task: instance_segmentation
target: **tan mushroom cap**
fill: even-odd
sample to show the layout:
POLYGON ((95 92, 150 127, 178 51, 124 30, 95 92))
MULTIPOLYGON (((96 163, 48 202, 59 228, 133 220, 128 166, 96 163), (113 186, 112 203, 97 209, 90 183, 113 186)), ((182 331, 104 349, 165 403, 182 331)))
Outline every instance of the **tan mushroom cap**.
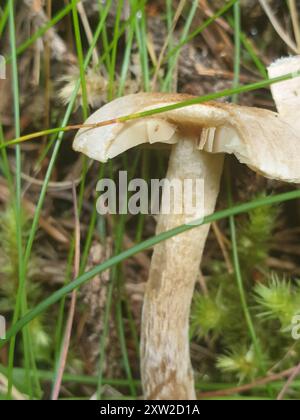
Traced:
MULTIPOLYGON (((193 127, 193 132, 199 128, 198 149, 210 153, 225 153, 234 154, 239 161, 247 165, 255 171, 269 178, 290 182, 300 183, 300 133, 286 121, 280 118, 278 114, 264 109, 244 107, 226 103, 209 102, 202 104, 196 104, 175 110, 169 111, 145 118, 89 129, 81 129, 76 136, 73 146, 75 150, 83 153, 93 159, 104 162, 139 144, 160 142, 174 144, 193 127)), ((89 117, 85 124, 92 124, 147 110, 174 104, 193 97, 179 94, 140 93, 119 98, 105 105, 89 117)))
MULTIPOLYGON (((295 128, 299 134, 300 132, 300 77, 297 77, 271 85, 271 91, 279 113, 281 117, 295 128)), ((272 63, 268 68, 268 73, 270 78, 278 77, 290 73, 295 73, 300 71, 300 55, 282 58, 281 58, 272 63)))

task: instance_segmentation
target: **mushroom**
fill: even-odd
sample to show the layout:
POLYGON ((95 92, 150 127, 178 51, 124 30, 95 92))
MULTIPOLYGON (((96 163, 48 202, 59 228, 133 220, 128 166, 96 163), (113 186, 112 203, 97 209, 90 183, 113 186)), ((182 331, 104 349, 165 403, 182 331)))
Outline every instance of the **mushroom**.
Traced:
MULTIPOLYGON (((289 182, 300 182, 300 136, 292 127, 280 118, 278 114, 267 110, 213 102, 215 103, 196 104, 141 119, 89 129, 80 129, 74 141, 74 149, 98 161, 105 162, 132 147, 144 143, 167 143, 171 145, 171 152, 167 176, 168 181, 176 179, 204 179, 204 215, 213 214, 220 187, 220 182, 225 154, 234 154, 238 160, 266 177, 289 182)), ((196 399, 193 374, 189 351, 189 317, 191 301, 210 225, 201 225, 156 245, 152 258, 150 271, 145 293, 142 321, 141 344, 141 373, 145 399, 162 400, 191 400, 196 399)), ((191 97, 179 94, 140 93, 116 99, 102 107, 87 120, 88 125, 130 114, 176 103, 191 97)), ((188 223, 194 218, 200 217, 196 208, 193 214, 186 214, 184 209, 181 214, 160 214, 157 226, 157 233, 188 223)), ((195 197, 202 192, 193 192, 195 201, 202 197, 195 197)))

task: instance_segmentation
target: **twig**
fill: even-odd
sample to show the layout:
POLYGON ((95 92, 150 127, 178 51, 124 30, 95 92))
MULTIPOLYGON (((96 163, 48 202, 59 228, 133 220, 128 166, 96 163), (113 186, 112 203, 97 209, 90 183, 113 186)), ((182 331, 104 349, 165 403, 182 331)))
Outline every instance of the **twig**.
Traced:
POLYGON ((227 389, 223 390, 210 392, 200 393, 199 396, 200 399, 219 397, 227 396, 244 392, 249 391, 258 386, 262 386, 274 381, 282 379, 290 375, 295 371, 295 367, 284 371, 277 374, 274 374, 264 378, 259 379, 249 384, 247 384, 237 387, 227 389))
POLYGON ((203 295, 207 297, 209 294, 207 286, 205 279, 201 270, 200 269, 199 276, 199 282, 203 295))
MULTIPOLYGON (((215 13, 212 11, 207 2, 207 0, 199 0, 199 4, 200 10, 202 9, 206 16, 210 17, 209 18, 213 17, 215 13)), ((226 31, 231 33, 233 32, 231 27, 230 26, 224 19, 225 18, 218 18, 215 20, 215 24, 216 23, 226 31)))
MULTIPOLYGON (((58 371, 52 394, 52 400, 57 400, 59 396, 63 375, 65 369, 67 358, 70 342, 73 323, 75 312, 76 303, 77 297, 77 293, 76 288, 72 293, 71 300, 65 333, 62 346, 62 349, 58 365, 58 371)), ((74 270, 74 279, 79 275, 80 265, 80 224, 79 220, 77 199, 76 192, 76 188, 74 184, 73 187, 74 214, 75 222, 75 247, 74 270)))
MULTIPOLYGON (((92 45, 93 41, 93 33, 90 26, 84 7, 82 2, 80 1, 77 5, 77 9, 81 19, 83 27, 84 28, 89 45, 92 45)), ((99 58, 98 53, 96 48, 94 48, 93 51, 93 62, 94 66, 97 66, 99 62, 99 58)))
MULTIPOLYGON (((45 218, 40 215, 39 222, 39 226, 49 235, 57 241, 63 244, 67 245, 69 242, 67 235, 63 232, 61 228, 54 218, 50 217, 45 218)), ((7 202, 10 200, 10 192, 8 187, 4 179, 0 176, 0 201, 7 202)), ((27 199, 23 197, 22 201, 22 205, 30 217, 33 217, 36 211, 36 206, 32 202, 27 199)))
POLYGON ((300 33, 299 16, 295 0, 288 0, 293 27, 295 37, 297 45, 298 51, 299 54, 300 52, 300 33))
MULTIPOLYGON (((199 75, 209 77, 223 77, 221 78, 232 80, 234 75, 235 74, 231 71, 220 69, 208 68, 199 63, 195 63, 195 67, 199 75)), ((257 81, 257 77, 255 77, 248 75, 240 75, 240 81, 247 83, 249 82, 253 82, 257 81)))
POLYGON ((171 29, 167 37, 160 53, 155 71, 152 82, 152 87, 155 91, 155 88, 160 68, 164 59, 165 53, 167 48, 168 48, 171 36, 172 36, 176 26, 184 7, 186 3, 186 0, 181 0, 178 6, 174 17, 173 20, 171 29))
MULTIPOLYGON (((73 181, 57 181, 59 182, 50 181, 48 184, 48 190, 51 191, 56 191, 69 190, 73 188, 74 183, 77 187, 80 183, 82 178, 80 177, 81 178, 77 178, 73 181)), ((41 187, 44 185, 44 181, 35 178, 23 172, 21 174, 21 178, 29 183, 29 187, 32 184, 41 187)), ((13 168, 13 171, 15 171, 15 168, 13 168)))
POLYGON ((294 368, 293 367, 293 371, 290 375, 286 383, 279 394, 278 395, 277 399, 278 401, 283 400, 284 397, 288 391, 292 383, 295 379, 300 373, 300 362, 299 365, 294 368))
POLYGON ((228 273, 231 274, 234 272, 234 271, 229 254, 226 247, 224 238, 222 233, 219 228, 217 223, 212 223, 212 227, 218 243, 220 247, 224 258, 228 273))
POLYGON ((259 0, 260 3, 265 12, 274 28, 277 33, 280 37, 285 43, 293 52, 297 54, 298 53, 298 49, 295 43, 294 42, 286 32, 281 25, 274 14, 267 0, 259 0))

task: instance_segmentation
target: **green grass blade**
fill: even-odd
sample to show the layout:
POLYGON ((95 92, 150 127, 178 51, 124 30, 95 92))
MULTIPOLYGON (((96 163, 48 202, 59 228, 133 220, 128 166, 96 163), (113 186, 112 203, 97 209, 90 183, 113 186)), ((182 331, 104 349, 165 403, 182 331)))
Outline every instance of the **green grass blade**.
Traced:
MULTIPOLYGON (((212 101, 236 94, 240 94, 268 87, 273 84, 292 79, 296 77, 300 77, 300 71, 291 73, 271 79, 263 80, 250 84, 243 85, 236 88, 228 89, 206 95, 200 97, 196 97, 170 105, 161 107, 154 109, 124 116, 119 118, 116 120, 107 121, 108 123, 113 124, 117 122, 123 122, 159 114, 193 105, 212 101)), ((49 134, 62 132, 71 130, 66 126, 54 128, 24 136, 8 141, 4 144, 0 144, 0 150, 6 147, 11 146, 37 138, 49 134)))
MULTIPOLYGON (((17 146, 15 150, 16 169, 15 184, 15 194, 14 205, 16 224, 17 245, 18 257, 18 268, 19 278, 16 302, 13 318, 13 324, 19 319, 20 312, 21 310, 23 316, 27 309, 25 282, 25 276, 23 276, 23 263, 22 224, 21 182, 21 153, 20 146, 17 146)), ((9 0, 9 32, 10 44, 12 55, 12 64, 11 62, 13 93, 14 112, 15 132, 16 136, 20 136, 20 110, 19 105, 20 101, 16 47, 15 21, 14 14, 14 2, 9 0)), ((13 367, 14 361, 15 345, 16 343, 14 338, 10 343, 8 361, 9 368, 7 398, 11 400, 13 367)), ((30 365, 28 331, 26 327, 23 331, 23 342, 25 366, 27 371, 30 369, 30 365)), ((27 383, 30 396, 32 396, 32 385, 29 376, 27 376, 27 383)))
POLYGON ((0 340, 0 349, 4 347, 9 340, 22 330, 25 326, 51 306, 59 301, 68 294, 82 285, 100 273, 109 269, 140 252, 144 251, 163 241, 201 225, 214 222, 223 219, 241 214, 253 210, 262 206, 268 206, 300 198, 300 190, 297 189, 289 192, 255 200, 229 208, 211 215, 200 221, 195 221, 194 225, 182 225, 178 227, 160 234, 144 241, 125 251, 111 258, 105 262, 80 276, 69 284, 58 290, 46 299, 40 303, 9 329, 5 340, 0 340))

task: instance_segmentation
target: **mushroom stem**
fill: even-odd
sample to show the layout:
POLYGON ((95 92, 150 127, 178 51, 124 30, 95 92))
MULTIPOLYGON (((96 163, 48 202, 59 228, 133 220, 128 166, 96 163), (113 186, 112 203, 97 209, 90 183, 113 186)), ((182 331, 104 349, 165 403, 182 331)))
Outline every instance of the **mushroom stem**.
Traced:
MULTIPOLYGON (((145 399, 161 400, 165 399, 176 400, 192 400, 196 399, 193 374, 190 358, 189 345, 189 316, 192 297, 210 225, 203 225, 172 238, 155 246, 144 301, 142 324, 141 353, 141 372, 145 399)), ((224 155, 212 155, 196 149, 197 138, 195 134, 185 135, 172 149, 167 177, 170 182, 175 179, 181 180, 190 179, 194 182, 198 179, 204 179, 204 216, 213 213, 218 195, 223 164, 224 155)), ((161 214, 158 222, 157 233, 168 230, 200 217, 197 210, 192 214, 172 214, 172 205, 170 215, 161 214)), ((194 204, 200 197, 195 196, 200 193, 193 187, 193 194, 194 204)))

